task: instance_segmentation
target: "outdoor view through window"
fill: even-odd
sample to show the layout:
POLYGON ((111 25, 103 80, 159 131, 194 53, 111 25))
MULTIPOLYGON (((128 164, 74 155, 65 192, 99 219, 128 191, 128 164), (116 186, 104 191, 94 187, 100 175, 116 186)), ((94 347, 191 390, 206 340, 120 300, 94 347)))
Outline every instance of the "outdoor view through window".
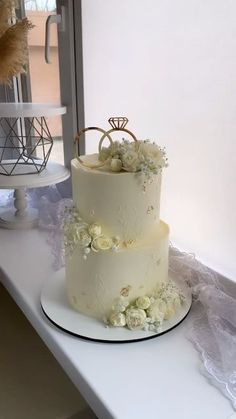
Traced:
MULTIPOLYGON (((25 0, 25 14, 33 24, 34 28, 30 31, 28 40, 29 44, 29 68, 31 88, 32 102, 37 103, 53 103, 57 104, 61 103, 60 96, 59 65, 58 60, 58 49, 57 28, 55 24, 51 25, 50 48, 50 58, 51 64, 46 64, 44 56, 45 34, 45 24, 48 16, 56 13, 56 0, 25 0)), ((64 164, 61 115, 55 117, 51 117, 46 119, 51 136, 53 137, 54 143, 50 159, 64 164)))

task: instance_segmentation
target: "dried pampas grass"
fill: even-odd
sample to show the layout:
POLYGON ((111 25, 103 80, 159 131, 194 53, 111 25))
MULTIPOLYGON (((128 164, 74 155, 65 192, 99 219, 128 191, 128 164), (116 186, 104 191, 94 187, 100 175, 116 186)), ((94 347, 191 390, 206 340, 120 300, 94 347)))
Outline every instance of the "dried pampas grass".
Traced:
POLYGON ((0 83, 11 84, 12 77, 25 72, 25 67, 28 62, 28 52, 27 37, 28 31, 35 26, 26 18, 17 22, 13 25, 9 27, 9 20, 12 15, 12 12, 18 3, 17 0, 0 0, 0 83))
POLYGON ((0 36, 2 36, 2 35, 9 26, 9 22, 12 17, 12 13, 18 5, 18 1, 16 0, 0 0, 0 36))
POLYGON ((27 38, 28 30, 33 27, 32 23, 25 18, 7 29, 4 33, 0 38, 0 83, 11 84, 11 78, 17 74, 25 72, 25 68, 24 68, 28 61, 28 53, 27 38))

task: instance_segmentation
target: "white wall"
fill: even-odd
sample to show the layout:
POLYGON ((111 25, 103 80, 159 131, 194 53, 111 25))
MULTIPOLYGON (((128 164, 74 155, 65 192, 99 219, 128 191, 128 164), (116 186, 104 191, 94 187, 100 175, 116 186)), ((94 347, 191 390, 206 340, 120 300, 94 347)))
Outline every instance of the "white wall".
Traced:
MULTIPOLYGON (((236 197, 235 189, 236 175, 236 0, 90 0, 83 2, 83 29, 86 126, 95 125, 107 127, 107 119, 111 116, 126 115, 130 121, 129 127, 141 138, 150 138, 167 147, 170 164, 163 177, 161 215, 171 226, 171 241, 180 248, 195 253, 198 258, 215 269, 236 280, 236 197)), ((87 152, 96 152, 96 142, 87 140, 87 152)))

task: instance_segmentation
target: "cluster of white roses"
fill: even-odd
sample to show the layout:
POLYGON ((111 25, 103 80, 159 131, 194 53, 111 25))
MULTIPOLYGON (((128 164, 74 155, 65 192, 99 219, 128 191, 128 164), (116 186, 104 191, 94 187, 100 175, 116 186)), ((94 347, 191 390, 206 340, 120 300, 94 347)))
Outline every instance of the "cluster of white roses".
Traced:
POLYGON ((66 211, 63 229, 64 229, 64 238, 65 248, 68 254, 72 254, 76 246, 78 245, 82 248, 84 253, 83 257, 86 259, 91 250, 95 252, 109 250, 117 250, 119 246, 119 238, 117 237, 111 238, 103 234, 102 233, 102 228, 100 224, 96 223, 89 224, 83 221, 78 211, 75 207, 67 208, 66 211))
POLYGON ((123 170, 130 172, 141 172, 149 175, 152 173, 157 174, 160 169, 167 166, 167 160, 165 150, 159 147, 156 143, 152 143, 148 140, 140 141, 129 141, 123 139, 121 143, 117 141, 113 142, 109 147, 103 147, 99 153, 99 161, 106 162, 110 165, 111 170, 115 172, 119 172, 123 170))
POLYGON ((142 329, 146 331, 150 331, 157 332, 161 331, 161 327, 164 320, 168 320, 173 316, 183 303, 185 298, 175 284, 170 280, 166 285, 162 285, 154 294, 153 296, 146 296, 138 297, 134 302, 130 304, 127 298, 122 296, 116 299, 113 304, 111 313, 107 322, 112 326, 121 327, 127 326, 130 330, 138 330, 142 329))

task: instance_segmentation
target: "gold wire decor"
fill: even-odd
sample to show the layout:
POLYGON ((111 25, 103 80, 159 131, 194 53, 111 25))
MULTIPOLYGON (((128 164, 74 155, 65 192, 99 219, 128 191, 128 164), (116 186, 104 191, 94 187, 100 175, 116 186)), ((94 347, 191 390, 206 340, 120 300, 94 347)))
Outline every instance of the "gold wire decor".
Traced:
POLYGON ((0 0, 0 83, 7 84, 11 84, 12 77, 25 72, 28 61, 28 48, 27 39, 28 31, 35 26, 26 18, 18 21, 12 25, 9 23, 13 15, 13 11, 17 5, 17 1, 9 0, 0 0))

